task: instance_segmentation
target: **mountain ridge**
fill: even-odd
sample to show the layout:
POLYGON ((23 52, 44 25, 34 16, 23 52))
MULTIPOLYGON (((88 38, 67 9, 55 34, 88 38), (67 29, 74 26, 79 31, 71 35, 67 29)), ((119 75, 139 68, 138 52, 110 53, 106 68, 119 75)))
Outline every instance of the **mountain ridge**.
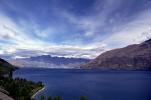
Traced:
POLYGON ((108 69, 118 69, 135 70, 151 70, 151 39, 148 40, 144 42, 143 43, 130 45, 123 48, 114 49, 109 51, 107 51, 103 53, 97 57, 96 58, 85 65, 83 66, 86 68, 91 68, 108 69))
POLYGON ((17 70, 16 66, 14 66, 8 62, 3 59, 0 58, 0 74, 3 74, 8 73, 12 70, 13 72, 16 68, 17 70))
POLYGON ((73 58, 57 57, 53 57, 50 55, 40 55, 42 56, 38 56, 27 58, 17 59, 10 61, 11 64, 21 67, 39 67, 54 68, 80 68, 78 67, 82 64, 84 64, 90 61, 89 59, 79 58, 73 58))

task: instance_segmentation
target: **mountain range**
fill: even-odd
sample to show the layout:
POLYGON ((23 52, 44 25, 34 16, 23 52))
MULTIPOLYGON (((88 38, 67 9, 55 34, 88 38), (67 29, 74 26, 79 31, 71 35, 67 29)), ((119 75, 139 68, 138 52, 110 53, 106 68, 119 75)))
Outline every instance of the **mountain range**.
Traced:
POLYGON ((53 68, 79 68, 79 66, 84 64, 90 61, 89 59, 79 58, 73 58, 57 57, 53 57, 49 55, 40 55, 42 56, 38 56, 27 58, 23 58, 11 60, 10 63, 17 66, 22 67, 38 67, 53 68))
POLYGON ((91 69, 96 68, 106 70, 111 70, 109 69, 118 70, 151 70, 151 39, 148 40, 143 42, 139 44, 135 44, 131 45, 121 48, 115 49, 108 51, 104 52, 94 59, 93 60, 81 58, 73 58, 57 57, 53 57, 49 55, 45 55, 33 57, 28 58, 16 59, 10 61, 10 63, 16 66, 23 67, 38 67, 57 68, 89 68, 91 69))
POLYGON ((84 68, 91 68, 108 69, 116 69, 121 70, 119 69, 128 70, 151 70, 151 39, 148 40, 143 42, 139 44, 135 44, 127 46, 128 47, 120 48, 116 49, 105 52, 100 55, 85 65, 84 64, 84 68))

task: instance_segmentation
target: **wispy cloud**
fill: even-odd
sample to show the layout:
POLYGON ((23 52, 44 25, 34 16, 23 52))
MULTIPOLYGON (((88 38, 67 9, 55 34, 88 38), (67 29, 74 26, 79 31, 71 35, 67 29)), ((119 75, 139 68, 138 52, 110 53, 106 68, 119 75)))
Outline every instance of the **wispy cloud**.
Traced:
MULTIPOLYGON (((26 57, 48 54, 56 56, 74 57, 92 58, 93 58, 97 55, 99 55, 95 52, 100 52, 104 51, 105 47, 105 45, 95 45, 91 44, 83 46, 84 45, 63 45, 48 43, 38 39, 34 38, 31 39, 30 34, 26 33, 17 25, 10 19, 5 16, 6 17, 1 16, 1 20, 3 20, 3 23, 0 24, 0 36, 1 40, 5 40, 7 42, 5 43, 0 43, 1 51, 0 53, 1 57, 7 58, 9 57, 11 58, 26 57)), ((39 33, 37 32, 37 34, 41 34, 39 33)))
POLYGON ((151 9, 148 10, 140 12, 136 17, 135 15, 135 19, 120 26, 119 26, 120 28, 116 31, 108 38, 103 41, 103 43, 105 43, 109 45, 113 45, 114 47, 112 48, 124 46, 128 45, 132 43, 139 43, 144 41, 150 38, 151 36, 151 18, 150 20, 151 13, 151 9))
POLYGON ((70 3, 66 0, 64 2, 60 1, 56 1, 50 0, 49 2, 41 0, 37 1, 24 1, 22 2, 14 0, 13 2, 10 0, 2 0, 0 3, 0 54, 1 57, 11 58, 27 57, 39 55, 48 54, 56 56, 75 57, 93 58, 105 51, 111 49, 124 46, 135 43, 138 43, 151 37, 151 18, 151 3, 147 0, 133 0, 129 1, 121 0, 100 0, 89 1, 85 0, 82 2, 81 0, 73 1, 70 3))

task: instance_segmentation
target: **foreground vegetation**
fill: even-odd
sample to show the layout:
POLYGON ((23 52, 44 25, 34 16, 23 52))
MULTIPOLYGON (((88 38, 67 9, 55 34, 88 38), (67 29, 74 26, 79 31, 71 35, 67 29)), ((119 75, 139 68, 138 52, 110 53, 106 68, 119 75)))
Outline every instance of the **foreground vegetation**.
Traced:
POLYGON ((43 88, 44 84, 43 86, 42 82, 37 82, 37 83, 30 81, 25 80, 27 79, 16 78, 14 79, 6 77, 1 77, 0 80, 0 87, 4 89, 9 92, 9 95, 16 100, 31 100, 32 95, 40 89, 43 88))
MULTIPOLYGON (((53 96, 55 97, 51 96, 48 96, 47 98, 43 96, 41 96, 39 100, 64 100, 59 96, 53 96)), ((84 96, 81 96, 79 100, 86 100, 88 99, 84 96)))
MULTIPOLYGON (((45 86, 41 83, 43 82, 36 82, 25 80, 27 79, 17 78, 13 79, 12 76, 13 78, 13 72, 18 68, 10 64, 6 61, 0 58, 0 92, 6 92, 4 93, 11 97, 15 100, 35 100, 32 97, 35 93, 42 89, 45 86)), ((59 96, 53 96, 55 97, 51 96, 47 97, 47 98, 43 96, 42 96, 38 99, 41 100, 61 100, 63 99, 59 96)), ((87 100, 85 96, 81 96, 79 100, 87 100)))
POLYGON ((31 100, 31 98, 36 92, 44 87, 45 86, 41 83, 43 82, 34 82, 26 80, 27 79, 17 78, 13 79, 12 76, 13 78, 13 72, 18 68, 14 66, 9 63, 3 59, 0 58, 0 90, 4 90, 0 92, 4 92, 5 90, 5 94, 6 94, 12 97, 13 99, 18 100, 31 100))

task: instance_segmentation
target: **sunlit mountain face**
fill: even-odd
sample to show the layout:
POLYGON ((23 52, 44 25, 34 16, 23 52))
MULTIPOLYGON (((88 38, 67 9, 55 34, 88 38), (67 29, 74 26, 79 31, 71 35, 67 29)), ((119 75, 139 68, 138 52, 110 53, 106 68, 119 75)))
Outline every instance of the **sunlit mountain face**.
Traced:
POLYGON ((93 59, 101 53, 108 50, 125 46, 131 44, 139 43, 151 37, 151 0, 88 0, 0 0, 0 57, 7 59, 24 58, 43 55, 48 55, 60 57, 65 57, 86 58, 93 59))

